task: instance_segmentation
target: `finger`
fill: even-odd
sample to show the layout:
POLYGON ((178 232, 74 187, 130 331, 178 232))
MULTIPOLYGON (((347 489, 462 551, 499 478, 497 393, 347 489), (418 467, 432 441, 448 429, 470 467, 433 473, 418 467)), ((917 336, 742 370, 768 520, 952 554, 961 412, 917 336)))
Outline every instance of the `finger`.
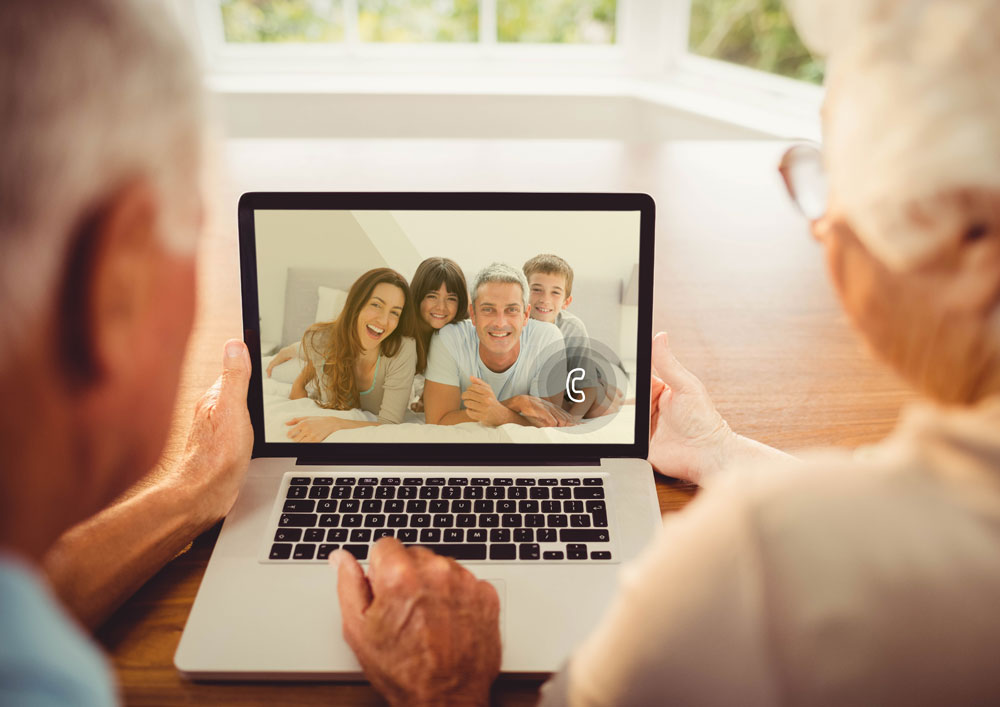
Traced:
POLYGON ((415 568, 415 562, 413 556, 399 540, 389 537, 384 537, 377 541, 373 546, 369 559, 369 582, 373 595, 378 595, 400 585, 408 575, 412 575, 415 568))
POLYGON ((299 417, 297 417, 292 419, 285 423, 285 424, 289 426, 297 424, 303 420, 305 418, 299 417))
POLYGON ((488 384, 482 379, 474 376, 470 376, 470 380, 473 385, 481 385, 488 386, 488 384))
POLYGON ((224 349, 223 367, 220 392, 220 402, 224 404, 237 405, 246 405, 247 392, 252 368, 249 353, 243 341, 236 339, 231 339, 226 342, 224 349))
POLYGON ((654 337, 652 349, 652 361, 654 370, 666 386, 678 392, 697 384, 698 379, 677 360, 670 349, 668 336, 666 332, 660 332, 654 337))
POLYGON ((344 636, 352 646, 361 639, 365 613, 372 600, 372 594, 370 586, 360 566, 354 556, 343 550, 337 550, 329 556, 329 563, 337 569, 337 592, 342 616, 344 636))

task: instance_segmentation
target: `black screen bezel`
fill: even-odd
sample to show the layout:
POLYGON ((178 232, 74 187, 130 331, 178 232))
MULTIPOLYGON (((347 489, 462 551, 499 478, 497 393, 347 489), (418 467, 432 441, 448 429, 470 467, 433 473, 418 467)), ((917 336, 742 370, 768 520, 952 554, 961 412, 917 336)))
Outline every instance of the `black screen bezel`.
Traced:
POLYGON ((603 458, 646 458, 648 451, 648 415, 637 412, 649 409, 649 393, 654 245, 655 202, 649 195, 638 193, 335 192, 252 192, 243 194, 238 205, 239 238, 244 338, 250 352, 253 365, 248 395, 248 406, 254 431, 253 457, 295 457, 301 462, 364 465, 465 464, 567 464, 594 463, 603 458), (432 211, 640 211, 639 277, 635 441, 630 444, 554 444, 342 443, 337 444, 264 442, 264 427, 255 226, 255 210, 403 210, 432 211))

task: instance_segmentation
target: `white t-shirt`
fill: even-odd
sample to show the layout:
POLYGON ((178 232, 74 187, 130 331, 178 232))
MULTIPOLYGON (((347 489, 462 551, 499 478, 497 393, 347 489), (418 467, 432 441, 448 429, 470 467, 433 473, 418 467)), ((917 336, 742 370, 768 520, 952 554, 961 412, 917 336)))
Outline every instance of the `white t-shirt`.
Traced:
POLYGON ((503 373, 492 372, 482 361, 479 354, 479 340, 474 326, 470 320, 449 324, 432 337, 425 376, 427 381, 458 387, 462 393, 470 386, 470 376, 476 376, 489 383, 498 400, 505 401, 515 396, 527 394, 539 397, 548 397, 559 393, 565 385, 566 373, 565 350, 562 335, 556 325, 529 319, 521 331, 519 355, 514 364, 503 373))

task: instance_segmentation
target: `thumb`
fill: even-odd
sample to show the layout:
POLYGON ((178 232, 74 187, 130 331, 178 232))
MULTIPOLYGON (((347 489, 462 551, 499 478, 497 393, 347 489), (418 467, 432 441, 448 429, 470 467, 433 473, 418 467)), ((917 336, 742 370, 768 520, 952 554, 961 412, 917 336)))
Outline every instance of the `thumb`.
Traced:
POLYGON ((363 615, 373 599, 369 583, 355 557, 350 553, 343 550, 338 550, 330 554, 329 563, 337 569, 337 589, 342 618, 344 635, 352 647, 362 634, 363 615))
MULTIPOLYGON (((652 361, 655 372, 666 386, 675 391, 679 392, 692 385, 697 381, 696 377, 677 360, 670 349, 668 336, 666 332, 660 332, 654 338, 652 346, 652 361)), ((657 387, 654 378, 653 387, 657 387)))
POLYGON ((251 371, 251 365, 249 353, 244 343, 237 339, 230 339, 225 345, 223 361, 223 370, 221 378, 221 395, 237 399, 246 399, 251 371))

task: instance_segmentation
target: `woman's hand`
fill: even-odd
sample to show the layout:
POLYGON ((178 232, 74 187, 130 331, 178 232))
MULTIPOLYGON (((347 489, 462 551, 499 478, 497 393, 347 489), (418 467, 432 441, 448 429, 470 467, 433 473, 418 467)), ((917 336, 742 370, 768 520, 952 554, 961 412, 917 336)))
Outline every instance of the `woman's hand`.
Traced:
POLYGON ((276 354, 274 356, 266 369, 266 373, 268 377, 272 377, 272 372, 275 367, 288 361, 295 357, 296 353, 296 344, 294 343, 283 348, 276 354))
POLYGON ((654 374, 651 379, 650 431, 649 460, 656 471, 669 476, 698 483, 724 466, 728 454, 738 438, 715 407, 704 385, 674 357, 669 347, 667 333, 661 332, 654 338, 652 352, 654 374))
POLYGON ((334 432, 346 428, 345 421, 337 417, 323 416, 311 416, 307 417, 297 417, 290 420, 285 424, 291 428, 287 433, 288 438, 295 442, 321 442, 334 432))

